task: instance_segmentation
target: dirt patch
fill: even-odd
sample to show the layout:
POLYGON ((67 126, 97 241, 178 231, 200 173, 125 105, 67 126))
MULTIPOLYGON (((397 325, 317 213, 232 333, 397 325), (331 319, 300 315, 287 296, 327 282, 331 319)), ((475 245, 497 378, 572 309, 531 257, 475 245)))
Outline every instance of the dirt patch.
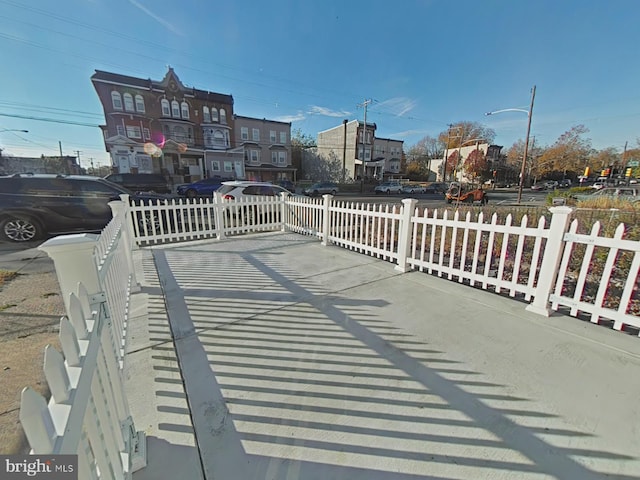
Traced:
POLYGON ((60 317, 64 314, 64 307, 57 279, 54 273, 14 274, 0 285, 0 386, 0 454, 26 453, 29 449, 19 419, 20 396, 23 387, 30 386, 48 398, 49 394, 43 371, 44 348, 49 343, 59 350, 58 330, 60 317))

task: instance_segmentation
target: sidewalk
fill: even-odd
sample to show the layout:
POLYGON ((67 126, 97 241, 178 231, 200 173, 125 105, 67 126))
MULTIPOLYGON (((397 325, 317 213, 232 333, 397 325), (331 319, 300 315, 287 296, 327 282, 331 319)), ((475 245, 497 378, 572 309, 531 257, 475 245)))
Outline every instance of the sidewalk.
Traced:
POLYGON ((134 475, 135 480, 150 478, 281 479, 401 479, 524 478, 593 479, 607 477, 628 479, 640 477, 640 432, 636 427, 640 422, 640 345, 636 338, 560 315, 545 318, 526 312, 523 303, 418 272, 398 275, 392 264, 336 247, 324 247, 315 239, 294 234, 272 233, 231 238, 222 242, 202 241, 136 251, 142 293, 134 294, 127 368, 127 389, 136 428, 148 432, 148 466, 134 475))

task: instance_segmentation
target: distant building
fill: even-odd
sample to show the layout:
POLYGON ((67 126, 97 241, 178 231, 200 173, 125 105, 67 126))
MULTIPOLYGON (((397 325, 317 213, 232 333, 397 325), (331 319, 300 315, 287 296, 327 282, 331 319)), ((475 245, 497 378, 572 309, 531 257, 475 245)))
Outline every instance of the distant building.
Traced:
POLYGON ((286 179, 296 182, 296 169, 292 165, 291 142, 291 123, 234 115, 235 145, 243 149, 245 170, 247 179, 259 181, 274 181, 286 179))
POLYGON ((133 77, 97 70, 91 79, 104 110, 105 123, 102 127, 106 150, 110 153, 113 170, 122 173, 161 173, 173 184, 186 183, 208 177, 219 176, 245 179, 251 171, 251 178, 280 179, 284 171, 290 179, 293 173, 290 167, 290 123, 237 117, 242 127, 235 126, 234 101, 231 95, 212 92, 185 86, 170 67, 164 78, 158 81, 133 77), (276 170, 268 170, 266 166, 252 163, 252 154, 246 149, 257 150, 242 139, 241 127, 259 129, 260 158, 276 170), (277 132, 275 141, 271 141, 273 131, 277 132))
POLYGON ((318 133, 317 138, 317 151, 318 155, 328 161, 344 162, 347 178, 355 179, 364 178, 381 178, 385 175, 396 175, 400 173, 403 150, 403 141, 390 139, 376 138, 375 133, 377 126, 374 122, 365 124, 357 120, 343 122, 343 124, 318 133))
POLYGON ((21 157, 0 155, 0 175, 8 175, 18 173, 30 173, 37 174, 46 173, 55 174, 76 175, 81 173, 81 169, 77 162, 77 157, 73 156, 51 156, 31 157, 21 157))
POLYGON ((485 143, 478 143, 458 148, 458 147, 445 150, 443 159, 435 159, 431 161, 431 170, 438 172, 438 181, 448 181, 453 180, 465 182, 472 180, 466 176, 464 172, 464 163, 472 152, 477 149, 482 152, 487 161, 487 171, 496 171, 496 177, 499 170, 504 168, 505 159, 501 153, 502 146, 485 143), (453 155, 458 158, 457 164, 452 171, 452 166, 445 166, 444 159, 448 159, 453 155))

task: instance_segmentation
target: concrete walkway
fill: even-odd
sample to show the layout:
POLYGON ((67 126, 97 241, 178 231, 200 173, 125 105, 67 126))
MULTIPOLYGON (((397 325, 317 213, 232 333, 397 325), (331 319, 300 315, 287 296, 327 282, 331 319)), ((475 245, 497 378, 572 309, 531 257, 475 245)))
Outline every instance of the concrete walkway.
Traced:
POLYGON ((126 382, 136 428, 148 432, 148 466, 134 475, 135 480, 160 478, 345 480, 408 479, 553 479, 640 478, 640 339, 560 315, 545 318, 526 312, 523 303, 418 272, 398 274, 390 263, 336 247, 323 247, 316 239, 293 234, 273 233, 231 238, 221 242, 193 242, 136 251, 141 292, 134 296, 126 382))

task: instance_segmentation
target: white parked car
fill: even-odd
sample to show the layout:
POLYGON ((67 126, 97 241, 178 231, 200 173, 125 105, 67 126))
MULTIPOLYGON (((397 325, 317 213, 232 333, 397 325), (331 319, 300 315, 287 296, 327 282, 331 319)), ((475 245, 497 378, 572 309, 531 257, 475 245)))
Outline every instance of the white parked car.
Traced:
POLYGON ((278 196, 283 193, 290 194, 290 192, 284 188, 267 182, 237 181, 231 181, 227 182, 223 182, 222 186, 217 191, 221 194, 224 199, 229 199, 231 200, 249 196, 278 196))
POLYGON ((396 194, 401 193, 402 189, 402 185, 398 182, 387 181, 380 184, 376 186, 374 190, 376 194, 396 194))
POLYGON ((402 193, 411 194, 421 194, 425 193, 426 188, 421 185, 411 184, 407 184, 402 186, 401 191, 402 193))

